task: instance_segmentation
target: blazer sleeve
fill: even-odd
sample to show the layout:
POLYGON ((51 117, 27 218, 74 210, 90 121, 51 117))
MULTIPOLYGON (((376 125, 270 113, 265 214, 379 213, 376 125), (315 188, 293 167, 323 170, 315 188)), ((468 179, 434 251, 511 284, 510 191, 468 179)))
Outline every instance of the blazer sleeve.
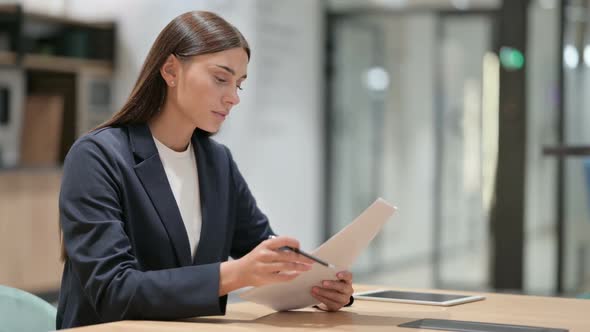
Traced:
POLYGON ((130 241, 125 231, 123 213, 120 198, 120 176, 117 168, 108 153, 93 140, 84 139, 72 147, 65 162, 59 202, 60 218, 68 261, 87 298, 100 318, 103 322, 128 319, 175 319, 198 316, 225 314, 227 297, 218 297, 219 283, 220 263, 184 267, 151 271, 141 271, 132 249, 130 241))
POLYGON ((235 259, 242 257, 248 253, 263 241, 269 238, 270 235, 275 235, 270 226, 267 217, 258 207, 256 201, 251 192, 245 180, 239 170, 232 156, 230 151, 226 148, 229 157, 230 165, 230 173, 232 177, 233 186, 236 202, 236 225, 235 225, 230 254, 235 259))

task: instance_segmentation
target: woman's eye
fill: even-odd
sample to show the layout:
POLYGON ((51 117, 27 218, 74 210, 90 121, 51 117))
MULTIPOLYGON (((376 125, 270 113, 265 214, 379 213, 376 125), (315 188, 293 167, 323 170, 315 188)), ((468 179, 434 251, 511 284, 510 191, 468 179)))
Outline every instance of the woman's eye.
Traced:
POLYGON ((242 90, 244 89, 242 87, 238 85, 237 88, 237 89, 242 90))
POLYGON ((217 77, 215 77, 216 81, 218 81, 220 83, 225 83, 228 82, 224 79, 217 77))

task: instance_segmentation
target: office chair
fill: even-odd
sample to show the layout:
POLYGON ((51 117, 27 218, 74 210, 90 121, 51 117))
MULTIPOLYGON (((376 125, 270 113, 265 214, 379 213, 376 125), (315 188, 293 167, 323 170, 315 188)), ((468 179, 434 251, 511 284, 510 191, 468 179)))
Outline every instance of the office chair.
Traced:
POLYGON ((18 289, 0 285, 0 332, 15 331, 13 332, 25 331, 32 332, 51 331, 55 330, 56 308, 42 299, 25 291, 18 289))

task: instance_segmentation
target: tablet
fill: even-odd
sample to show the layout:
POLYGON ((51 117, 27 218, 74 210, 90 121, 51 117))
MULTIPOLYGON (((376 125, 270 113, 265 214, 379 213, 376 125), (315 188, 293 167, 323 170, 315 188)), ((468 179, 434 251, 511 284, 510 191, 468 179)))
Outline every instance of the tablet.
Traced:
POLYGON ((390 302, 396 302, 427 305, 448 306, 475 301, 482 300, 486 297, 479 295, 469 295, 447 294, 436 293, 414 292, 403 291, 383 290, 374 290, 372 291, 356 293, 354 295, 355 299, 364 300, 370 300, 390 302))

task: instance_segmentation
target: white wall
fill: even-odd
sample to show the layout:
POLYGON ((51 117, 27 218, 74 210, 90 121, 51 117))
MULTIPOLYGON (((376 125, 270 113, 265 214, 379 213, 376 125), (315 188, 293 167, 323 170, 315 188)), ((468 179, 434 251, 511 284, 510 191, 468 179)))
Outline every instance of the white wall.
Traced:
POLYGON ((158 33, 175 16, 190 10, 210 10, 218 13, 238 27, 250 42, 253 56, 248 71, 248 79, 241 97, 242 103, 233 110, 217 139, 228 145, 262 209, 267 213, 276 232, 298 238, 305 249, 319 245, 322 226, 320 201, 322 197, 321 177, 322 171, 322 86, 321 73, 323 54, 322 34, 323 20, 320 1, 208 0, 198 1, 166 0, 87 0, 66 2, 65 12, 70 16, 87 19, 114 19, 117 23, 117 43, 115 87, 115 107, 120 107, 127 97, 136 79, 144 58, 158 33))

